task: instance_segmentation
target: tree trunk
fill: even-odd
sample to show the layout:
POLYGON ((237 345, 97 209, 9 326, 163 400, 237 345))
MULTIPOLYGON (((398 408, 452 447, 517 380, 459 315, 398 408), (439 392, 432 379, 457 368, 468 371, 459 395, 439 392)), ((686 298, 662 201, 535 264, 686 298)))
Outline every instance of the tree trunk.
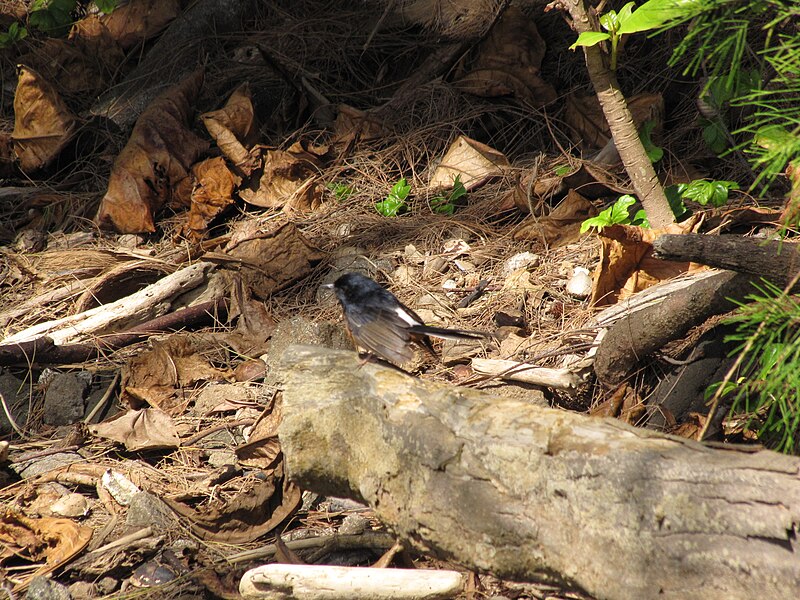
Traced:
MULTIPOLYGON (((584 48, 588 73, 607 121, 617 149, 636 193, 643 206, 652 227, 659 230, 676 221, 671 210, 663 189, 640 139, 630 111, 615 74, 609 67, 599 44, 584 48)), ((572 19, 572 28, 577 34, 594 30, 584 0, 563 0, 563 5, 572 19)))
POLYGON ((382 521, 418 550, 511 580, 559 582, 607 599, 678 598, 796 598, 800 571, 797 525, 800 515, 800 459, 762 450, 715 449, 690 441, 630 427, 617 421, 534 407, 524 402, 422 380, 374 364, 360 365, 356 354, 317 347, 292 346, 285 355, 282 377, 285 390, 280 437, 290 476, 302 486, 325 494, 344 495, 367 501, 382 521))

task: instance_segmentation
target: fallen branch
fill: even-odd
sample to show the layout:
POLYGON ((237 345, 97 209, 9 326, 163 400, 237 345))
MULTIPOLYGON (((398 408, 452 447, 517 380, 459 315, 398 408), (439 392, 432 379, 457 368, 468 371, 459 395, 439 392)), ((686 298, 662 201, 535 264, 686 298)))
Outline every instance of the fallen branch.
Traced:
POLYGON ((199 262, 166 276, 155 283, 125 298, 73 315, 52 321, 38 324, 12 335, 0 341, 0 347, 27 342, 46 344, 37 340, 46 336, 56 345, 86 340, 90 337, 140 324, 169 311, 173 299, 205 282, 206 271, 212 267, 211 263, 199 262))
POLYGON ((45 336, 29 341, 0 346, 0 365, 63 364, 74 364, 92 360, 105 353, 136 343, 149 337, 169 331, 177 331, 206 322, 213 319, 222 320, 226 318, 228 305, 226 298, 217 299, 179 310, 148 321, 126 332, 104 336, 87 343, 71 344, 56 346, 51 338, 45 336))
POLYGON ((419 380, 377 365, 360 365, 357 354, 316 347, 289 347, 281 369, 284 386, 283 420, 279 434, 290 477, 302 486, 323 494, 352 497, 369 503, 378 517, 418 550, 511 580, 560 582, 608 599, 723 597, 727 599, 795 598, 800 565, 797 531, 800 520, 800 459, 768 451, 748 452, 714 449, 688 440, 636 429, 614 420, 593 418, 465 389, 419 380))

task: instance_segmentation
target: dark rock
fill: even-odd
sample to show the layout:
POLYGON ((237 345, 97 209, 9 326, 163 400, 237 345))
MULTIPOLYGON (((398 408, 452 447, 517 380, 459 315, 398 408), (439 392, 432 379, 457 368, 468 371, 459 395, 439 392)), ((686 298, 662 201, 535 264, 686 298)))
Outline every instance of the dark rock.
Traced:
MULTIPOLYGON (((27 419, 29 404, 29 398, 28 387, 23 381, 8 373, 0 374, 0 393, 4 399, 11 415, 18 426, 24 430, 27 419)), ((5 435, 11 433, 13 429, 3 410, 0 410, 0 435, 5 435)))
POLYGON ((43 410, 43 420, 46 425, 67 425, 75 423, 83 418, 85 411, 85 400, 91 380, 81 373, 62 373, 54 376, 50 382, 45 394, 43 410))

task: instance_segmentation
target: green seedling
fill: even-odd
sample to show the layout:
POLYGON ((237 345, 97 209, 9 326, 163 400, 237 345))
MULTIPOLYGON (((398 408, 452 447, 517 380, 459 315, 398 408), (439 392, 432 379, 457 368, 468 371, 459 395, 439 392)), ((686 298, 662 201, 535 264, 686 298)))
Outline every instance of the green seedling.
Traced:
POLYGON ((386 217, 394 217, 408 209, 406 200, 410 192, 410 187, 405 178, 401 178, 391 189, 386 199, 374 205, 378 213, 386 217))
POLYGON ((460 179, 460 175, 456 175, 454 179, 453 186, 447 196, 440 195, 431 199, 430 204, 431 208, 434 213, 441 214, 450 215, 454 214, 456 206, 456 201, 466 195, 467 191, 460 179))

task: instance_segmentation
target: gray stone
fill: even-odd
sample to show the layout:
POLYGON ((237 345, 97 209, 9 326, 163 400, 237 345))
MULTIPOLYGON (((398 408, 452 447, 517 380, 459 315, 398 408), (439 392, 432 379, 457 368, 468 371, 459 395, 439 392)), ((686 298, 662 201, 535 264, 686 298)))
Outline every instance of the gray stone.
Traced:
POLYGON ((161 499, 151 493, 142 491, 133 495, 129 506, 126 518, 126 522, 129 526, 136 527, 141 527, 152 526, 155 531, 159 531, 168 530, 174 527, 177 523, 174 513, 171 510, 161 499))
POLYGON ((85 399, 89 386, 86 376, 79 373, 64 373, 55 375, 49 384, 45 394, 43 410, 43 420, 46 425, 67 425, 72 424, 82 419, 85 412, 85 399))
POLYGON ((333 349, 354 350, 353 345, 342 323, 316 322, 297 316, 280 322, 273 333, 267 354, 263 357, 269 368, 264 382, 268 386, 275 384, 274 377, 274 366, 278 364, 286 348, 294 344, 302 344, 319 345, 333 349))
POLYGON ((22 479, 28 479, 63 467, 78 462, 86 461, 78 452, 64 452, 56 454, 18 463, 12 463, 11 467, 22 479))
POLYGON ((72 597, 67 587, 45 576, 37 576, 32 579, 25 596, 26 600, 72 600, 72 597))

